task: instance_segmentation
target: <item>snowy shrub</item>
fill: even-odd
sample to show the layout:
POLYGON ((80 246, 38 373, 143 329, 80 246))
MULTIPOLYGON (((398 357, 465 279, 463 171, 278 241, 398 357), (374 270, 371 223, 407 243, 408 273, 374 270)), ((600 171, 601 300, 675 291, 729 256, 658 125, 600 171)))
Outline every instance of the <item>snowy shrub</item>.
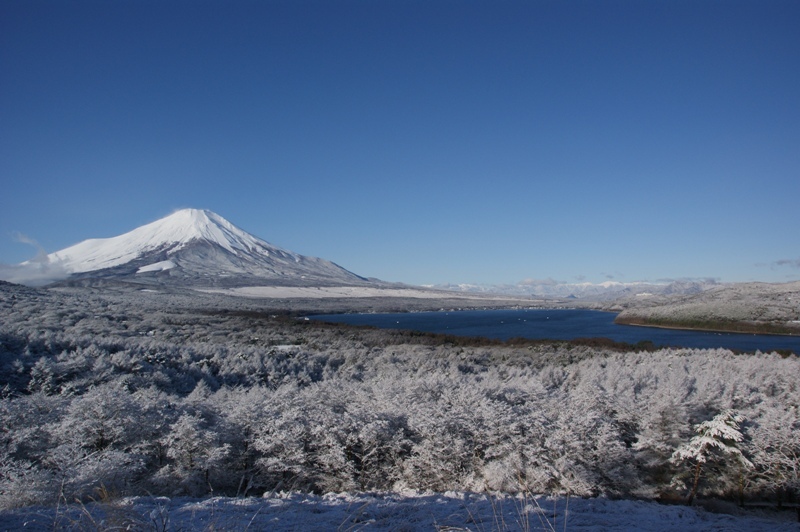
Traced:
POLYGON ((166 455, 171 461, 170 466, 159 471, 160 476, 168 475, 175 478, 182 491, 188 495, 197 496, 214 492, 214 486, 223 474, 226 458, 229 451, 229 445, 220 442, 219 434, 205 427, 203 420, 196 415, 184 414, 170 426, 168 433, 160 440, 166 450, 166 455))
POLYGON ((58 495, 57 484, 48 470, 38 467, 31 463, 23 460, 2 460, 0 464, 0 509, 8 509, 33 505, 55 503, 58 495))
POLYGON ((780 404, 771 404, 767 402, 759 408, 761 414, 748 428, 747 433, 749 437, 746 448, 754 466, 752 474, 749 478, 751 488, 770 496, 774 496, 780 501, 784 500, 788 494, 800 492, 800 428, 800 417, 798 413, 798 406, 794 405, 785 408, 780 404))

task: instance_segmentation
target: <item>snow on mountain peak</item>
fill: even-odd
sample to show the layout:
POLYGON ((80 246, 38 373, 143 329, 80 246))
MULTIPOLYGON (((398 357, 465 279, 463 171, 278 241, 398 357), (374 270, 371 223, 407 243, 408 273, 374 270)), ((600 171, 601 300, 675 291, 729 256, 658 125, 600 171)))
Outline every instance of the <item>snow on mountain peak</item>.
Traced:
POLYGON ((164 241, 185 244, 192 241, 201 240, 217 244, 236 255, 236 250, 267 252, 275 247, 261 240, 238 228, 222 217, 208 210, 192 209, 183 209, 151 224, 144 226, 140 229, 152 228, 156 231, 156 236, 164 241))
POLYGON ((49 255, 50 262, 58 264, 70 273, 79 273, 114 267, 134 260, 145 253, 159 250, 164 251, 169 255, 183 248, 190 243, 200 241, 215 244, 235 255, 240 251, 252 254, 267 256, 272 252, 277 252, 287 255, 294 255, 253 236, 235 226, 220 216, 208 210, 192 209, 181 209, 166 217, 140 227, 117 237, 87 240, 49 255))

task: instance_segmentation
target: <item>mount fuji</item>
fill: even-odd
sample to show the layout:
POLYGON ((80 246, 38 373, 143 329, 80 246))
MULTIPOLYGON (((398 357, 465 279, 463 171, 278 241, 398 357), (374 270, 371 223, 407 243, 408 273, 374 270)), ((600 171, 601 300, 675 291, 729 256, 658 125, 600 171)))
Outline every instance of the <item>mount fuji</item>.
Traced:
POLYGON ((324 259, 305 256, 277 247, 244 231, 217 214, 207 210, 185 209, 116 237, 100 239, 89 239, 72 246, 20 265, 22 270, 47 270, 56 278, 71 280, 92 278, 133 279, 142 281, 185 284, 193 286, 296 285, 322 284, 333 285, 364 284, 368 280, 324 259))

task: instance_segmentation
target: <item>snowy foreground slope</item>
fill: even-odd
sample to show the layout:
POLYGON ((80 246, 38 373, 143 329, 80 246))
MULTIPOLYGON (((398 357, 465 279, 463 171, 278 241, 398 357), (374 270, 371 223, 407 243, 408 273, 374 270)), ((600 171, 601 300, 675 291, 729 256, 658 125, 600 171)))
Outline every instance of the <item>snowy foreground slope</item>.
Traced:
POLYGON ((437 530, 611 530, 797 530, 796 512, 775 509, 797 505, 800 488, 800 357, 784 353, 737 354, 723 349, 624 349, 565 342, 497 342, 316 323, 263 306, 263 301, 191 291, 124 291, 69 287, 38 289, 0 283, 0 530, 437 530), (661 505, 653 501, 684 502, 694 493, 694 506, 661 505))
POLYGON ((432 493, 409 492, 402 494, 329 494, 322 496, 295 493, 266 496, 262 498, 216 498, 201 499, 146 497, 123 499, 112 503, 53 508, 28 508, 0 513, 0 530, 145 530, 162 531, 195 530, 259 530, 282 531, 384 530, 401 531, 432 530, 513 531, 517 530, 570 531, 725 531, 729 532, 776 531, 797 531, 800 527, 793 519, 793 512, 775 513, 742 512, 738 515, 710 512, 697 507, 669 506, 651 502, 621 500, 490 495, 458 492, 432 493))

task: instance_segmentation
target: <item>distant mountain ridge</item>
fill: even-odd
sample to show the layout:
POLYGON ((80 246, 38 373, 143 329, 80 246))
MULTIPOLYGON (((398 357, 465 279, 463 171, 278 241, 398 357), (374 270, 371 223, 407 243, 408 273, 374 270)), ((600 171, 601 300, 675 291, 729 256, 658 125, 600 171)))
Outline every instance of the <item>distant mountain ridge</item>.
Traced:
POLYGON ((48 255, 45 260, 39 259, 22 263, 19 267, 35 270, 49 270, 56 278, 65 279, 106 278, 172 281, 193 285, 232 286, 244 284, 361 284, 368 280, 324 259, 301 255, 275 246, 240 229, 219 215, 208 210, 185 209, 116 237, 87 240, 48 255))
POLYGON ((458 284, 435 285, 430 288, 472 293, 489 293, 540 298, 565 298, 596 301, 609 301, 630 298, 647 298, 655 296, 678 294, 697 294, 720 284, 713 280, 679 280, 659 283, 649 282, 630 282, 608 281, 601 283, 563 283, 552 280, 540 280, 538 281, 525 281, 515 284, 496 285, 458 284))

